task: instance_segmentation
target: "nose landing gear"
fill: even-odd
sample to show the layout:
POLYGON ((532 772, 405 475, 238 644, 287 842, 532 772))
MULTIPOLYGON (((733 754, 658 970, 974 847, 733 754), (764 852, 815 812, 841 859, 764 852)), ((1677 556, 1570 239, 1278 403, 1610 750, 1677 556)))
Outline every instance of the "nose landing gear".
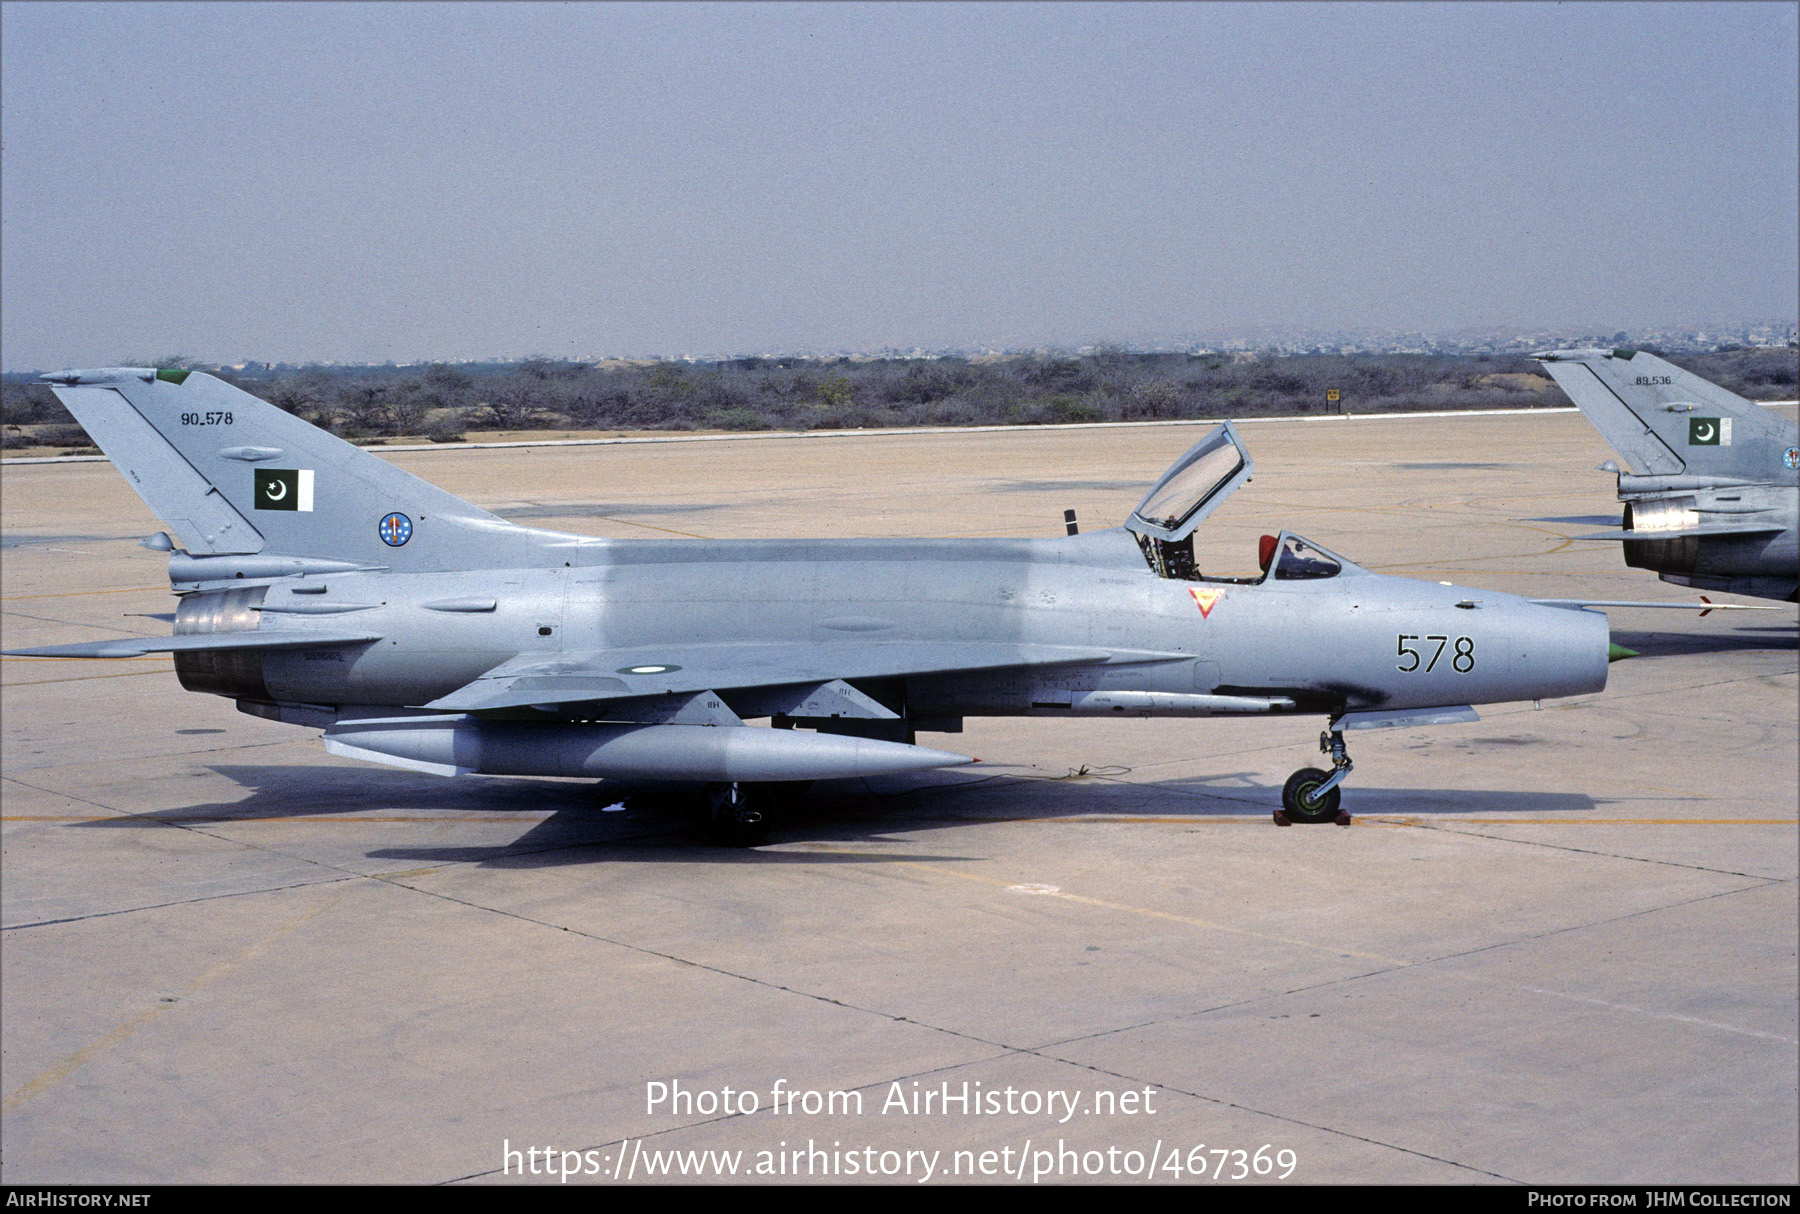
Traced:
POLYGON ((1340 810, 1341 795, 1338 787, 1353 768, 1338 720, 1330 721, 1332 728, 1320 734, 1320 751, 1330 755, 1334 769, 1329 773, 1316 768, 1304 768, 1297 771, 1285 782, 1282 795, 1283 809, 1273 813, 1276 825, 1335 823, 1344 827, 1351 824, 1351 817, 1340 810))

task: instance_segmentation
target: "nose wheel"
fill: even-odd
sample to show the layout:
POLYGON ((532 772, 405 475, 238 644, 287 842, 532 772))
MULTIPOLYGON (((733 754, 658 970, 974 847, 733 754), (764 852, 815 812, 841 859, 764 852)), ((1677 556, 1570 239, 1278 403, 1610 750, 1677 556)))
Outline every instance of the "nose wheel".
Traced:
POLYGON ((1320 734, 1320 750, 1331 757, 1333 765, 1331 773, 1311 767, 1298 770, 1285 782, 1282 795, 1283 808, 1273 815, 1277 825, 1334 823, 1346 826, 1351 824, 1351 818, 1340 810, 1341 795, 1339 786, 1353 768, 1341 730, 1333 728, 1320 734))

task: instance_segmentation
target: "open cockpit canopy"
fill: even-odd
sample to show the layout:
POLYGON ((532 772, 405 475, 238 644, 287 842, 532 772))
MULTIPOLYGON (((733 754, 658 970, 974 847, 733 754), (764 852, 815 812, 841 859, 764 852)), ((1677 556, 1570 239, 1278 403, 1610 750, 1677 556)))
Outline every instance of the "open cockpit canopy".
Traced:
POLYGON ((1163 474, 1128 519, 1126 526, 1138 535, 1166 543, 1184 540, 1219 504, 1252 475, 1253 465, 1229 420, 1208 433, 1163 474))
POLYGON ((1174 580, 1252 585, 1270 581, 1312 581, 1365 573, 1360 567, 1291 532, 1261 536, 1257 554, 1260 571, 1250 576, 1217 576, 1201 571, 1196 561, 1193 532, 1223 501, 1252 475, 1253 463, 1229 420, 1211 430, 1160 477, 1127 520, 1126 528, 1135 534, 1150 568, 1157 576, 1174 580))

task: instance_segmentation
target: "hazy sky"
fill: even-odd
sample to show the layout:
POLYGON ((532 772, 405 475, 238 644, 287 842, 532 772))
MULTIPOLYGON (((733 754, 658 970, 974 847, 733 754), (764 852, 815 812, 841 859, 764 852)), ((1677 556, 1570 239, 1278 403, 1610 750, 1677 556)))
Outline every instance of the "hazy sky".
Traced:
POLYGON ((182 353, 208 360, 411 360, 1131 342, 1268 325, 1446 330, 1490 324, 1624 327, 1796 316, 1800 291, 1800 38, 1796 3, 1608 5, 424 5, 0 5, 0 356, 8 370, 88 365, 182 353))

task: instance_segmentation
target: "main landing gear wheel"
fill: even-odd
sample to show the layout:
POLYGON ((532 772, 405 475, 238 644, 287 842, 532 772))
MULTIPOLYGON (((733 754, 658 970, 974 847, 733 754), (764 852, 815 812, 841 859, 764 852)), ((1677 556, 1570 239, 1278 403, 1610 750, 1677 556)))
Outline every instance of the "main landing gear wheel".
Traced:
POLYGON ((753 791, 752 787, 735 782, 709 785, 705 791, 711 837, 720 846, 751 847, 766 841, 770 827, 766 803, 759 790, 753 791))
POLYGON ((1340 811, 1341 791, 1335 786, 1320 795, 1319 790, 1329 778, 1327 772, 1314 768, 1304 768, 1294 773, 1285 783, 1282 794, 1283 812, 1290 821, 1309 824, 1332 822, 1338 818, 1340 811))

